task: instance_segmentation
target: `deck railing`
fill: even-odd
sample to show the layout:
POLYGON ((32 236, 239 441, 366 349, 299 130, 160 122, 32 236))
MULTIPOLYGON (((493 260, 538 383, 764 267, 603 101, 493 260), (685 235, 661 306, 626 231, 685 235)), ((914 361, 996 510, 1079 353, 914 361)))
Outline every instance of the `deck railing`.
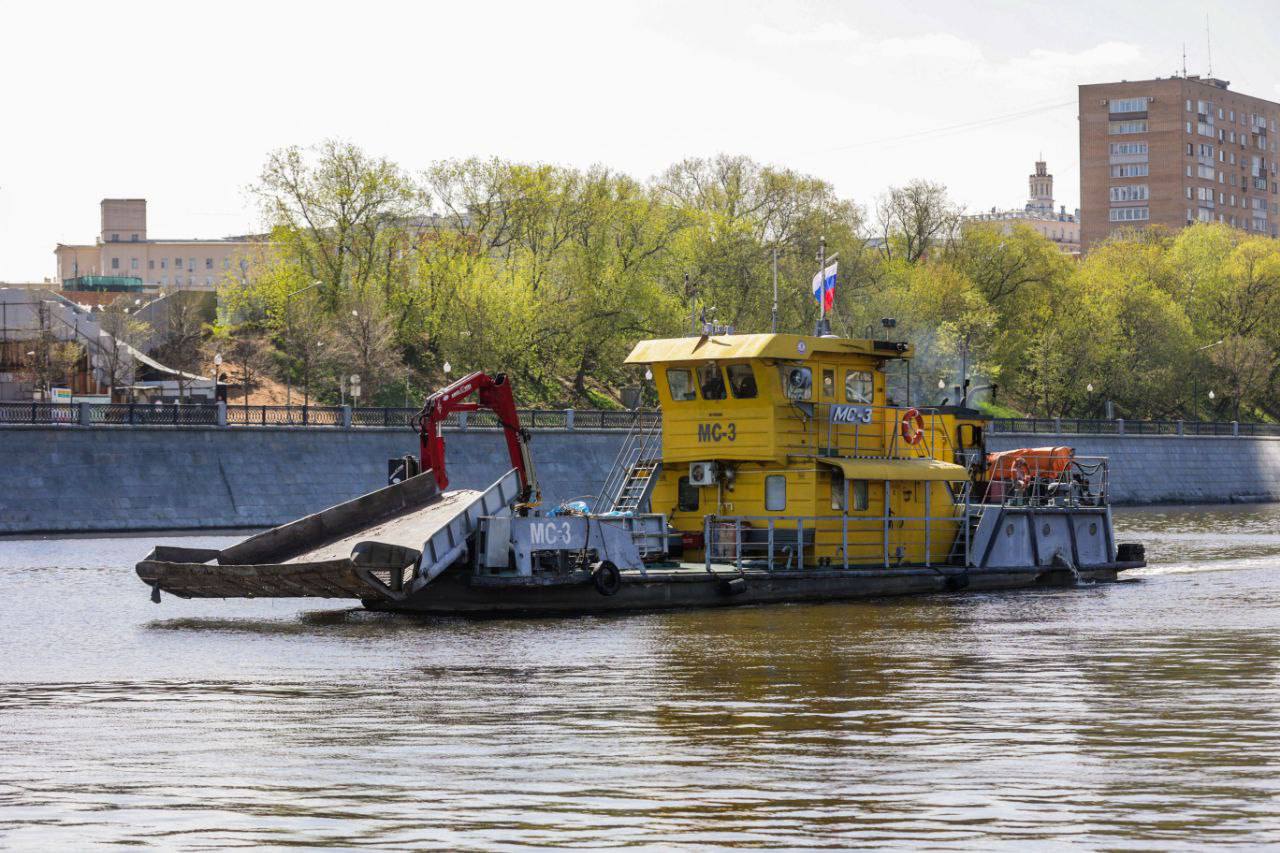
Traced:
MULTIPOLYGON (((953 448, 945 423, 940 415, 933 409, 918 409, 922 438, 914 445, 903 437, 903 422, 911 407, 852 404, 797 402, 792 404, 790 418, 799 428, 785 444, 787 451, 792 454, 887 459, 907 459, 927 457, 950 458, 953 448)), ((913 418, 909 431, 913 435, 916 423, 913 418)))
POLYGON ((706 516, 704 522, 704 566, 709 573, 716 564, 779 571, 828 566, 842 569, 873 566, 886 568, 905 564, 930 566, 944 564, 955 559, 957 539, 963 539, 964 503, 956 503, 952 515, 910 516, 891 514, 868 516, 706 516), (908 553, 921 551, 908 562, 908 553))

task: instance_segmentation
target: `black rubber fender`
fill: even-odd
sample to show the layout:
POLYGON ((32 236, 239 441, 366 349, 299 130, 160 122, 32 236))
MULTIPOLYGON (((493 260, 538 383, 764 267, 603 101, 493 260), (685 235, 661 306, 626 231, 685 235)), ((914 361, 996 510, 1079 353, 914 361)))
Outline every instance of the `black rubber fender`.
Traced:
POLYGON ((597 590, 601 595, 608 596, 615 595, 620 589, 622 585, 622 580, 620 572, 616 565, 608 561, 602 561, 592 574, 592 580, 597 590))

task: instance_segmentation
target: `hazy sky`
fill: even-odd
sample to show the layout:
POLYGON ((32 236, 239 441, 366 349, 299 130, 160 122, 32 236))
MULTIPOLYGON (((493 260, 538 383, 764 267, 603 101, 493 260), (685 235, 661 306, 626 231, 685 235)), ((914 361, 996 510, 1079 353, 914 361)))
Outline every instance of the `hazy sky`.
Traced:
POLYGON ((260 223, 246 191, 271 148, 343 137, 415 171, 438 159, 479 155, 584 166, 599 162, 644 179, 683 157, 732 151, 832 180, 841 194, 867 204, 887 187, 919 176, 942 181, 968 209, 1022 205, 1031 164, 1042 151, 1057 179, 1057 200, 1073 209, 1079 197, 1074 87, 1079 83, 1166 76, 1179 69, 1184 41, 1191 73, 1206 71, 1205 15, 1211 20, 1214 72, 1242 92, 1280 100, 1274 47, 1280 36, 1274 4, 1265 2, 996 2, 697 2, 377 2, 70 3, 0 2, 0 281, 38 280, 53 275, 56 242, 89 242, 98 230, 98 201, 104 197, 146 197, 152 238, 215 237, 255 230, 260 223))

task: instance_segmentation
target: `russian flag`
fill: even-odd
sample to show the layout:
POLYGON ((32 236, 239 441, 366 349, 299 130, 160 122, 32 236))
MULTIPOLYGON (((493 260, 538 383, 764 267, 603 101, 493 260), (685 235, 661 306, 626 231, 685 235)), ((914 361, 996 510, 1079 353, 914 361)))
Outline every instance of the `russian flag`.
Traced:
POLYGON ((833 308, 835 287, 836 285, 838 261, 833 263, 822 271, 814 275, 812 282, 812 291, 815 300, 823 305, 824 311, 829 311, 833 308))

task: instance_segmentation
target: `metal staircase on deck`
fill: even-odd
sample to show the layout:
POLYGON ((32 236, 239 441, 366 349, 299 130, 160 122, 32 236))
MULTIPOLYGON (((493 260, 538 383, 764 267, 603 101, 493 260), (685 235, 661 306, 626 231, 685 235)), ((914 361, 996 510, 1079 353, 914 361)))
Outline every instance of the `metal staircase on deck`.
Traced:
POLYGON ((661 467, 661 418, 654 413, 638 413, 636 421, 623 443, 614 464, 593 508, 594 513, 618 512, 623 513, 635 513, 643 511, 647 504, 661 467))

